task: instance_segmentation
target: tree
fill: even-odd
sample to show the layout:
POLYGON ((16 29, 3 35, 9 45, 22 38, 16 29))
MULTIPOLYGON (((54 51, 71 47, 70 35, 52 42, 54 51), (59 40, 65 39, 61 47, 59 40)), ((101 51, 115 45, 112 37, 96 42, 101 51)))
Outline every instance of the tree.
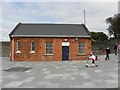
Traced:
POLYGON ((108 28, 107 29, 111 37, 112 34, 113 35, 114 35, 115 38, 118 38, 116 37, 120 38, 120 14, 117 14, 112 17, 108 17, 105 22, 108 24, 108 28))
POLYGON ((92 39, 97 40, 103 41, 108 39, 108 36, 102 32, 91 32, 91 35, 92 39))

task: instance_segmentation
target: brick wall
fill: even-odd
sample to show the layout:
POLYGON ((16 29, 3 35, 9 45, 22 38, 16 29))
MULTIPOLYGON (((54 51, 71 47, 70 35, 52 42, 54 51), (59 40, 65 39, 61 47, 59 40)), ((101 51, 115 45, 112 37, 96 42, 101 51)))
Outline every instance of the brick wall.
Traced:
MULTIPOLYGON (((62 61, 62 42, 66 39, 64 38, 13 38, 15 39, 11 39, 10 44, 10 58, 11 62, 13 57, 14 61, 62 61), (46 41, 52 41, 53 43, 53 55, 46 55, 45 52, 45 45, 46 41), (35 44, 35 53, 30 53, 31 49, 31 41, 34 40, 35 44), (21 53, 16 53, 16 48, 17 46, 16 45, 18 39, 20 42, 20 49, 21 53)), ((80 37, 78 41, 75 40, 75 38, 67 38, 67 42, 70 42, 69 51, 70 49, 70 54, 69 56, 70 60, 82 60, 87 59, 87 57, 89 53, 91 50, 91 40, 89 39, 85 39, 81 38, 80 37), (85 42, 86 42, 86 54, 84 55, 78 55, 78 42, 82 42, 80 41, 85 42)))

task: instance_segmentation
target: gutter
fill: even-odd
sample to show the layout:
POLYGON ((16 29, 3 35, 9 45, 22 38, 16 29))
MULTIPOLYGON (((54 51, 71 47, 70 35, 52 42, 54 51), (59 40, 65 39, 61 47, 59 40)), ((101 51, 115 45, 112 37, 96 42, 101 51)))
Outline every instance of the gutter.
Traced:
POLYGON ((11 35, 11 37, 78 37, 83 38, 81 37, 86 38, 91 38, 91 36, 84 36, 80 35, 82 36, 78 35, 11 35))

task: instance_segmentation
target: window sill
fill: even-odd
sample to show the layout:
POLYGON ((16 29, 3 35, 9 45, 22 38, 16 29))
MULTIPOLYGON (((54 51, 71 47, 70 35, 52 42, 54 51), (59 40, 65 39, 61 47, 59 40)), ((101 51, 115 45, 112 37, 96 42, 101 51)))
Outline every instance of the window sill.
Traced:
POLYGON ((46 56, 53 56, 55 54, 43 54, 46 56))
POLYGON ((82 54, 78 53, 77 55, 82 56, 86 56, 86 54, 82 54))
POLYGON ((21 51, 16 51, 16 53, 21 53, 21 51))
POLYGON ((30 51, 30 53, 35 53, 35 51, 30 51))

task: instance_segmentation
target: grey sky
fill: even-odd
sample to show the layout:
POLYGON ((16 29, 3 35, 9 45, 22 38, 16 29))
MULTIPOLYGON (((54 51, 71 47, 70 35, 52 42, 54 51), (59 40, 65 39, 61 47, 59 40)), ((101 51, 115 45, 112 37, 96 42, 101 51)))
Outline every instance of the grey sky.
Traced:
POLYGON ((2 27, 0 27, 0 31, 2 31, 2 36, 0 39, 0 40, 5 41, 9 41, 9 39, 8 35, 15 26, 16 24, 20 22, 24 22, 45 23, 50 23, 48 22, 55 23, 83 23, 83 14, 84 8, 86 11, 86 19, 87 27, 88 27, 90 31, 101 31, 107 33, 107 26, 105 22, 105 19, 112 16, 118 12, 118 3, 116 2, 16 2, 3 2, 2 5, 2 21, 0 21, 0 24, 2 24, 2 27))

